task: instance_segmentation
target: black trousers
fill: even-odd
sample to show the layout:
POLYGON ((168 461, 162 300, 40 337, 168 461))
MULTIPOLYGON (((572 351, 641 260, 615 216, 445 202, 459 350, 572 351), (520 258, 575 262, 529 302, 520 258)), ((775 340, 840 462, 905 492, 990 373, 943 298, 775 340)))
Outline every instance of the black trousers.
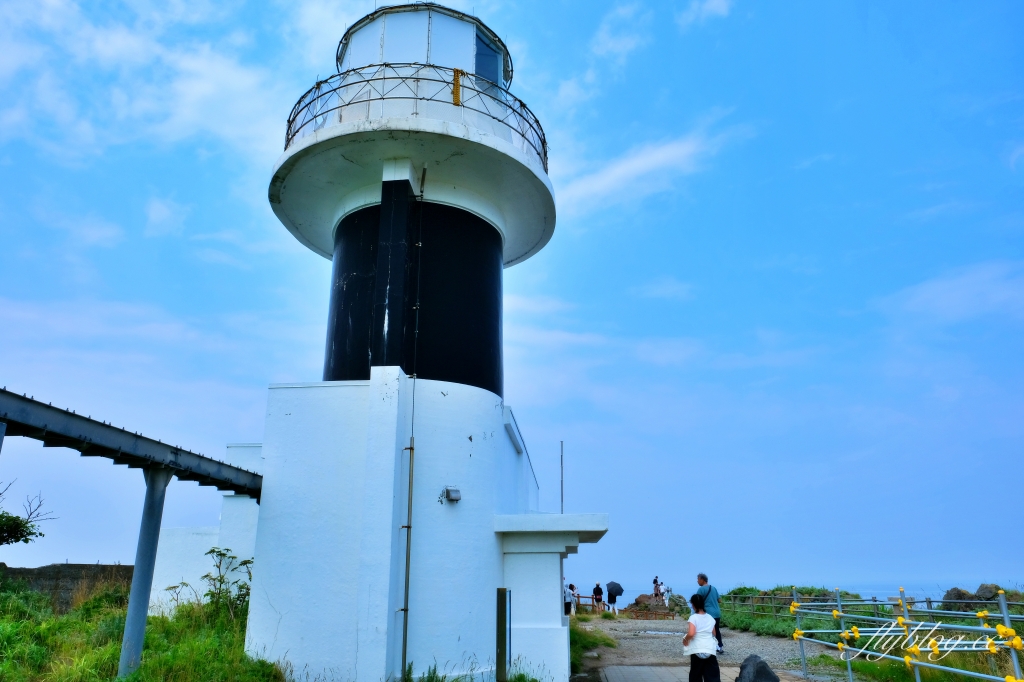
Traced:
POLYGON ((721 633, 720 622, 721 618, 714 618, 715 622, 714 633, 720 648, 724 647, 721 633))
POLYGON ((703 659, 695 654, 691 656, 691 662, 689 674, 689 682, 721 682, 719 665, 716 656, 712 656, 703 659))
POLYGON ((567 615, 571 615, 571 612, 572 602, 564 602, 564 615, 569 616, 567 615))

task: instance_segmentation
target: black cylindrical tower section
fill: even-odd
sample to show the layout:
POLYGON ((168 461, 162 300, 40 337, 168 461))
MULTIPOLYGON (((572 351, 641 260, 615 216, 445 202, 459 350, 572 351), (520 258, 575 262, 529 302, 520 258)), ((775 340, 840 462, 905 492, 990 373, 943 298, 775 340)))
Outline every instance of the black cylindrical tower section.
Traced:
POLYGON ((424 202, 421 237, 422 249, 419 279, 421 305, 419 320, 418 347, 415 352, 415 370, 417 377, 473 385, 503 396, 502 321, 502 238, 494 227, 475 215, 459 208, 424 202))
POLYGON ((404 371, 422 378, 466 384, 503 395, 502 328, 502 238, 494 227, 472 213, 454 207, 418 201, 398 186, 383 188, 384 206, 367 207, 344 217, 336 232, 324 380, 364 380, 370 377, 370 366, 400 365, 404 371), (395 205, 408 196, 408 211, 395 205))
POLYGON ((373 206, 346 216, 336 229, 333 255, 332 282, 328 322, 324 372, 324 381, 345 380, 368 380, 370 376, 370 351, 379 231, 380 206, 373 206))

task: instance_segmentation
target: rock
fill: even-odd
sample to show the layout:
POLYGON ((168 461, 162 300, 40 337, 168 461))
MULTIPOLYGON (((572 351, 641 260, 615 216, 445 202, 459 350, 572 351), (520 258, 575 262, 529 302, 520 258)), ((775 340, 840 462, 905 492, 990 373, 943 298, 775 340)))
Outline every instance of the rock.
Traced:
POLYGON ((761 657, 751 654, 741 664, 739 676, 736 678, 736 682, 780 682, 779 678, 761 657))
POLYGON ((664 604, 664 597, 657 597, 652 594, 642 594, 637 597, 635 601, 626 608, 633 610, 650 611, 668 612, 669 608, 664 604))
POLYGON ((993 600, 997 597, 998 593, 1001 588, 996 584, 980 584, 975 594, 979 600, 993 600))
POLYGON ((944 594, 943 599, 942 610, 957 611, 970 611, 974 610, 974 604, 969 603, 977 598, 977 596, 960 588, 953 587, 944 594), (955 603, 962 602, 966 599, 967 603, 955 603))
POLYGON ((588 651, 583 654, 583 657, 588 658, 592 658, 596 659, 600 657, 599 653, 595 651, 588 651))

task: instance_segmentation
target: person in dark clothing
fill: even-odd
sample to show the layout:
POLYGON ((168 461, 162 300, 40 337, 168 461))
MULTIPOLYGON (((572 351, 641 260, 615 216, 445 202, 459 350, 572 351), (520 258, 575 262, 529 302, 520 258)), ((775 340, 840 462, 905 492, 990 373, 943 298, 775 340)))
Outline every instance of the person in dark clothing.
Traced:
POLYGON ((703 596, 706 613, 714 619, 715 623, 714 633, 717 640, 717 650, 719 653, 724 651, 724 646, 722 638, 720 625, 721 615, 719 594, 716 588, 708 583, 708 579, 707 575, 703 573, 698 573, 697 580, 699 587, 696 593, 703 596))
POLYGON ((600 583, 596 583, 592 593, 594 598, 595 611, 602 611, 603 609, 602 605, 603 597, 603 590, 600 585, 600 583))

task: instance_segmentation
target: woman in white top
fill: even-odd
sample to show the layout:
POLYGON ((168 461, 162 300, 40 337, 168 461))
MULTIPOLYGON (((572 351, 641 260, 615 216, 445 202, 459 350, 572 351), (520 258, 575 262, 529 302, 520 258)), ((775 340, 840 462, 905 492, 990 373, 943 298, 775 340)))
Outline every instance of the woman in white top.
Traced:
POLYGON ((689 599, 693 609, 693 613, 689 618, 688 632, 683 639, 684 649, 684 654, 690 654, 690 661, 689 682, 720 682, 720 670, 716 655, 717 642, 714 634, 715 620, 704 611, 705 602, 704 596, 700 594, 695 594, 689 599))

